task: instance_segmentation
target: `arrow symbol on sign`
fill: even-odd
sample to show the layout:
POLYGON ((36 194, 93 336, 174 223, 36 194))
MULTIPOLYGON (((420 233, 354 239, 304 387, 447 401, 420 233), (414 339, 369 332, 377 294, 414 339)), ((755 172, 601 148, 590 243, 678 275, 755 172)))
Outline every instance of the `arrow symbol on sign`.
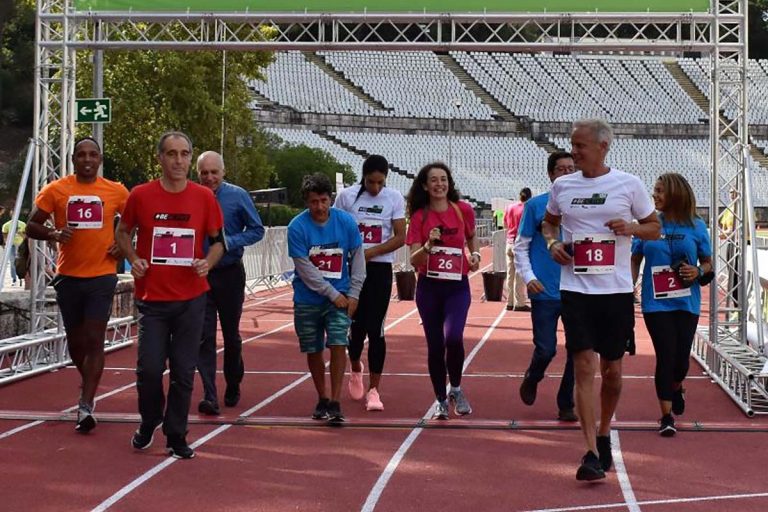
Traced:
POLYGON ((85 107, 82 107, 80 110, 80 114, 84 116, 89 114, 93 112, 93 110, 89 108, 85 107))

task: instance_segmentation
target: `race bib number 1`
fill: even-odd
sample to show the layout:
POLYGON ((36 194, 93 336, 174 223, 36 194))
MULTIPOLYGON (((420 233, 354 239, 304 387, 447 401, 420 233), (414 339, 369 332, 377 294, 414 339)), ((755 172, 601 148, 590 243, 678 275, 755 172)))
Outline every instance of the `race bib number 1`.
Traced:
POLYGON ((461 280, 463 273, 463 250, 459 248, 439 246, 433 248, 428 257, 426 275, 433 278, 447 280, 461 280))
POLYGON ((154 227, 151 257, 151 264, 182 266, 191 266, 194 258, 195 244, 195 229, 185 228, 154 227))
POLYGON ((68 226, 75 229, 101 229, 103 225, 103 205, 99 196, 70 196, 67 203, 66 217, 68 226))
POLYGON ((615 272, 615 259, 616 239, 615 235, 608 233, 602 234, 578 235, 574 234, 573 239, 573 265, 575 274, 606 274, 615 272))
POLYGON ((357 225, 360 232, 364 246, 380 245, 383 241, 383 232, 382 223, 379 221, 362 221, 357 225))
POLYGON ((309 253, 309 258, 312 263, 320 272, 323 277, 329 279, 341 279, 342 275, 343 253, 341 248, 327 248, 323 249, 317 248, 312 248, 309 253))
POLYGON ((690 296, 691 292, 690 288, 685 288, 679 275, 668 266, 652 266, 652 279, 654 299, 665 299, 690 296))

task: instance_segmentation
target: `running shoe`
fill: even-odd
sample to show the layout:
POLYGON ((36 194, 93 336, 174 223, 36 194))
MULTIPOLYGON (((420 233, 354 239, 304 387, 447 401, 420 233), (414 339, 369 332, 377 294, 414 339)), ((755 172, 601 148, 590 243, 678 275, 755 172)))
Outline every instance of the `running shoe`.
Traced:
POLYGON ((383 411, 384 407, 379 394, 376 388, 371 388, 366 395, 366 411, 383 411))
POLYGON ((536 399, 537 393, 537 382, 534 381, 529 377, 527 371, 521 385, 519 391, 520 397, 524 404, 529 405, 533 405, 536 399))
POLYGON ((199 401, 198 409, 198 413, 209 416, 216 416, 220 415, 220 410, 219 406, 216 402, 209 400, 203 400, 199 401))
POLYGON ((447 399, 440 400, 438 399, 433 418, 441 420, 445 420, 449 419, 449 414, 448 403, 447 399))
POLYGON ((330 400, 327 398, 321 398, 318 402, 316 406, 312 415, 312 419, 319 420, 323 420, 328 418, 328 407, 330 400))
POLYGON ((564 422, 577 422, 578 418, 575 413, 573 408, 565 408, 563 409, 559 409, 557 417, 558 420, 564 422))
POLYGON ((239 402, 241 394, 240 393, 240 388, 239 384, 235 384, 231 385, 227 385, 224 396, 224 402, 225 406, 230 407, 235 407, 239 402))
POLYGON ((328 423, 332 425, 337 425, 343 423, 345 420, 345 418, 341 411, 340 404, 338 401, 329 401, 327 407, 328 423))
POLYGON ((365 394, 363 383, 363 373, 364 369, 362 361, 360 363, 362 369, 358 372, 350 369, 350 375, 348 385, 348 390, 350 395, 353 400, 359 400, 363 398, 365 394))
POLYGON ((683 415, 685 411, 685 389, 681 386, 679 389, 675 390, 672 399, 672 412, 676 415, 683 415))
POLYGON ((472 409, 470 404, 468 400, 462 390, 456 390, 452 389, 449 394, 449 399, 454 405, 454 410, 455 414, 460 415, 467 415, 472 413, 472 409))
POLYGON ((95 427, 97 423, 96 419, 93 415, 93 406, 79 401, 77 413, 77 421, 74 429, 79 433, 83 433, 84 434, 89 432, 95 427))
POLYGON ((663 437, 672 437, 676 434, 677 430, 676 430, 674 417, 670 414, 665 414, 660 420, 659 434, 663 437))
POLYGON ((195 454, 194 450, 188 445, 184 436, 168 436, 166 446, 166 450, 169 455, 177 459, 189 459, 194 458, 195 454))
POLYGON ((597 436, 596 441, 599 456, 599 460, 603 471, 608 471, 611 469, 613 462, 611 448, 611 443, 610 436, 597 436))
POLYGON ((150 447, 153 441, 154 433, 161 424, 154 426, 145 425, 143 422, 135 432, 132 438, 132 447, 138 450, 144 450, 150 447))
POLYGON ((580 481, 593 481, 605 478, 605 472, 601 466, 601 462, 598 458, 592 451, 588 451, 582 459, 581 464, 576 473, 576 479, 580 481))

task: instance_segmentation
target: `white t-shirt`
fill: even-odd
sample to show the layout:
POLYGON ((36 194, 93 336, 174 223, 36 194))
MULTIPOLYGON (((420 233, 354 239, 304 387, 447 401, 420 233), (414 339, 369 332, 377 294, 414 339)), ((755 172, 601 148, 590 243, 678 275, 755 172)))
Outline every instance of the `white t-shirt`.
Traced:
MULTIPOLYGON (((358 197, 358 193, 362 185, 357 184, 340 191, 333 206, 346 211, 355 218, 363 237, 363 244, 365 248, 373 247, 387 241, 393 237, 392 220, 405 219, 405 204, 403 196, 397 190, 385 187, 375 196, 371 196, 366 190, 358 197)), ((394 263, 394 253, 391 252, 374 257, 370 261, 394 263)))
POLYGON ((610 219, 622 219, 630 223, 633 219, 644 219, 655 211, 649 194, 638 177, 612 168, 607 174, 594 178, 587 178, 580 172, 558 178, 552 186, 547 207, 549 213, 560 216, 564 243, 570 243, 590 235, 604 235, 605 239, 615 239, 615 245, 611 249, 615 256, 613 268, 605 273, 580 273, 585 267, 575 267, 573 263, 561 267, 560 290, 591 294, 629 293, 633 291, 631 276, 631 236, 614 236, 609 228, 604 225, 610 219))

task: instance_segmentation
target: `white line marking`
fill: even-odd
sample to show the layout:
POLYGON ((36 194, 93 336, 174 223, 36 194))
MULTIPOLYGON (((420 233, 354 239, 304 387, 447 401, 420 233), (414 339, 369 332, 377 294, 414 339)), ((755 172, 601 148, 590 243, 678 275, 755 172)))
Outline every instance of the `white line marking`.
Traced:
POLYGON ((641 512, 641 509, 637 501, 631 485, 624 461, 620 443, 619 434, 617 430, 612 430, 610 434, 614 462, 614 466, 619 483, 629 512, 641 512))
POLYGON ((291 291, 277 295, 273 297, 269 297, 252 303, 250 301, 246 300, 244 305, 243 310, 249 309, 262 304, 288 296, 292 294, 292 289, 291 291))
MULTIPOLYGON (((35 421, 24 425, 20 426, 2 433, 0 433, 0 440, 7 438, 28 429, 42 424, 45 421, 35 421)), ((101 400, 112 396, 121 392, 135 387, 135 381, 105 393, 96 397, 94 402, 98 402, 101 400)), ((264 333, 254 336, 243 341, 244 344, 275 333, 294 324, 291 322, 264 333)), ((77 406, 73 406, 59 412, 63 413, 71 412, 77 409, 77 406)), ((134 371, 136 368, 127 368, 119 370, 134 371)), ((216 353, 223 351, 223 348, 219 348, 216 353)), ((164 375, 168 373, 169 370, 165 370, 164 375)), ((73 366, 66 368, 74 368, 73 366)))
MULTIPOLYGON (((177 459, 173 458, 169 458, 158 464, 119 490, 114 494, 94 508, 92 512, 101 512, 106 510, 163 470, 173 464, 177 459)), ((291 383, 285 386, 278 391, 250 409, 242 413, 240 417, 246 418, 296 387, 305 381, 311 378, 311 373, 305 372, 302 376, 291 383)), ((191 444, 192 449, 199 447, 210 440, 225 432, 234 425, 228 424, 220 426, 191 444)), ((385 327, 385 331, 397 325, 408 317, 417 312, 416 307, 402 317, 385 327)), ((290 323, 277 329, 259 336, 265 336, 294 323, 290 323)))
MULTIPOLYGON (((664 505, 682 503, 689 503, 714 501, 761 498, 768 498, 768 492, 763 493, 737 494, 731 495, 709 496, 690 498, 682 498, 659 500, 648 500, 638 502, 638 505, 648 506, 657 505, 664 505)), ((600 504, 557 508, 530 510, 526 512, 572 512, 592 510, 598 510, 614 508, 626 508, 627 504, 619 502, 619 503, 600 504)))
MULTIPOLYGON (((372 512, 375 508, 382 494, 391 478, 405 455, 411 446, 423 431, 423 428, 415 428, 404 441, 392 457, 371 490, 361 510, 363 512, 372 512)), ((503 309, 481 339, 466 358, 464 363, 463 370, 467 368, 479 351, 484 345, 500 322, 505 316, 506 310, 503 309)), ((433 416, 436 402, 432 404, 423 417, 423 419, 428 419, 433 416)))

